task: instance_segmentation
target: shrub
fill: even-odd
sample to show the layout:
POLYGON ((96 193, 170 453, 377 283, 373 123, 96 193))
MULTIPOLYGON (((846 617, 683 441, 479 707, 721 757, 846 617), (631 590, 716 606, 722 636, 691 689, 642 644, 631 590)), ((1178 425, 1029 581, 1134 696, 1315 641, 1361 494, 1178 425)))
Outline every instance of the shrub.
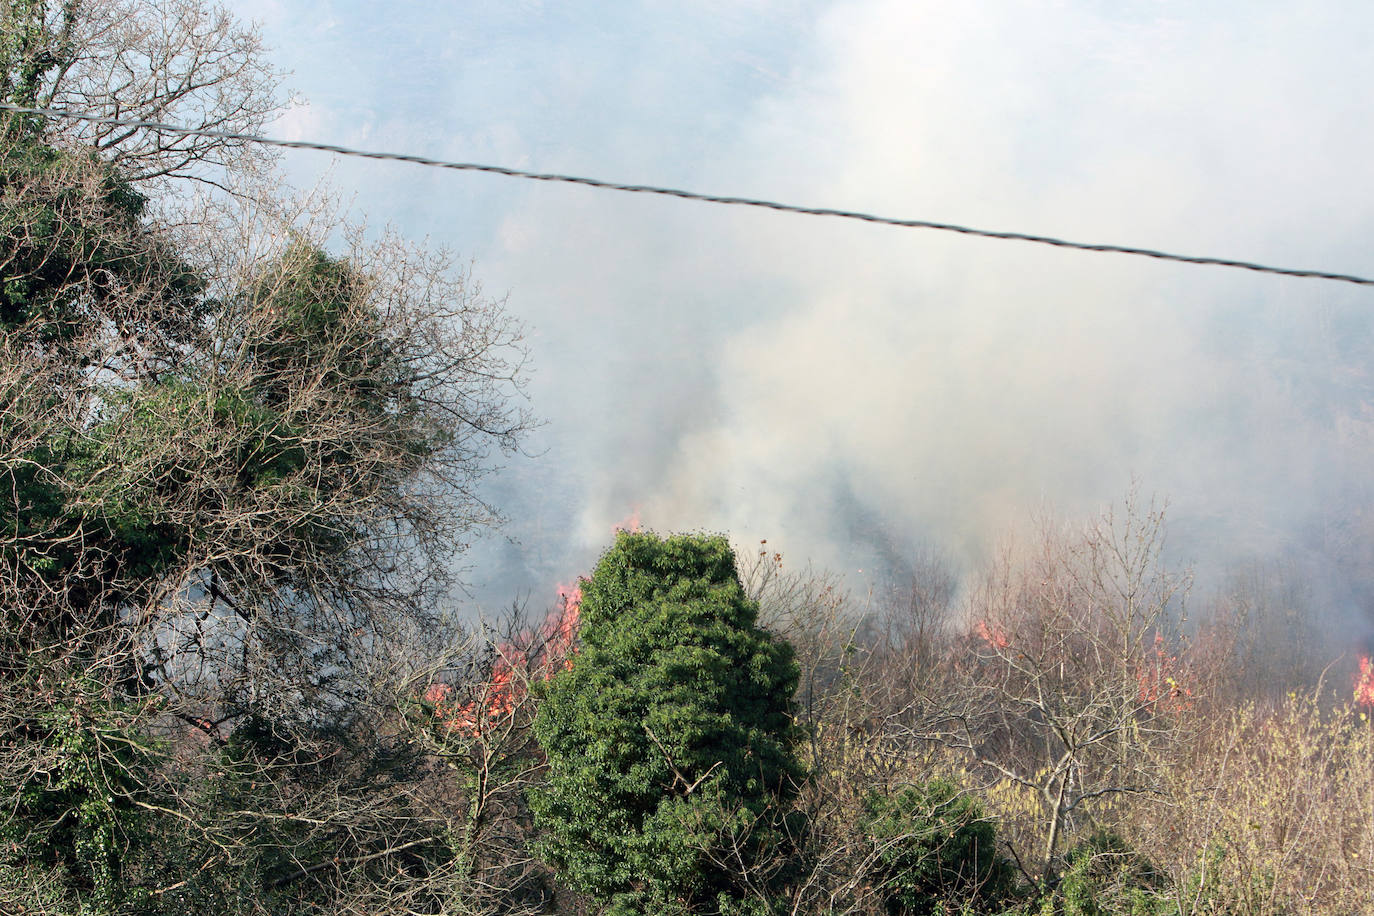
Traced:
POLYGON ((550 680, 534 725, 549 765, 547 784, 530 796, 546 857, 570 886, 619 913, 726 913, 759 910, 782 881, 790 831, 784 812, 803 775, 793 750, 797 733, 789 711, 798 676, 791 648, 757 627, 757 604, 744 597, 731 548, 723 537, 679 536, 662 540, 653 534, 621 533, 583 587, 581 646, 570 667, 550 680))
POLYGON ((1068 916, 1164 916, 1177 913, 1177 905, 1167 894, 1168 880, 1148 859, 1131 849, 1121 837, 1111 831, 1097 830, 1071 848, 1055 894, 1047 902, 1046 910, 1068 916))
POLYGON ((997 851, 995 824, 985 815, 979 802, 947 781, 936 778, 922 785, 909 787, 892 796, 871 792, 864 800, 861 826, 872 844, 870 874, 888 913, 933 916, 953 905, 982 908, 1005 901, 1013 884, 1012 868, 997 851))

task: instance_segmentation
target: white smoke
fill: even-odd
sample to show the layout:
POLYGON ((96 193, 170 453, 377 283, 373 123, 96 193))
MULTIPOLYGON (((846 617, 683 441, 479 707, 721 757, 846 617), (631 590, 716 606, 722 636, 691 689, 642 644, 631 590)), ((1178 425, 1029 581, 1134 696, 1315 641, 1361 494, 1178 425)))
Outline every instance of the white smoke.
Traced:
MULTIPOLYGON (((450 236, 534 329, 534 406, 550 424, 491 491, 511 516, 516 546, 494 542, 473 556, 473 578, 492 602, 551 587, 589 564, 632 508, 656 530, 726 530, 743 542, 765 537, 789 556, 856 572, 931 542, 974 564, 1003 532, 1045 505, 1068 517, 1092 512, 1123 495, 1132 477, 1170 500, 1177 559, 1220 568, 1236 557, 1290 555, 1335 581, 1331 598, 1359 614, 1374 503, 1367 471, 1374 456, 1374 294, 1354 287, 686 203, 546 186, 500 189, 415 176, 423 194, 401 195, 399 177, 385 186, 413 223, 437 233, 472 219, 490 233, 450 236)), ((521 165, 1060 236, 1373 274, 1374 159, 1374 9, 1346 3, 1018 2, 933 3, 887 0, 778 3, 628 6, 616 14, 570 17, 532 3, 505 15, 483 6, 471 22, 447 24, 471 55, 446 58, 425 84, 451 87, 424 107, 453 113, 455 156, 525 151, 521 165)))

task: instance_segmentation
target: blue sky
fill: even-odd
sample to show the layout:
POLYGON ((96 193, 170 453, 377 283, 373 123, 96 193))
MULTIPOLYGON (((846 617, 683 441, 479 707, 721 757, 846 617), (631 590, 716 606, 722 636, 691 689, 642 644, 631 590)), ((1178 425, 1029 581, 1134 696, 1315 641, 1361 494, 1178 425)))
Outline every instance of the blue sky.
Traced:
MULTIPOLYGON (((473 553, 471 578, 487 610, 585 570, 633 508, 657 530, 721 530, 845 572, 895 570, 922 543, 975 565, 1009 529, 1047 508, 1073 519, 1120 499, 1134 474, 1145 490, 1169 497, 1179 558, 1215 566, 1244 557, 1285 555, 1353 584, 1340 599, 1362 614, 1361 544, 1374 534, 1374 493, 1364 480, 1374 449, 1374 377, 1369 376, 1374 293, 1349 287, 669 201, 302 153, 286 153, 283 168, 301 188, 326 178, 370 220, 454 249, 529 328, 532 408, 548 423, 490 491, 510 515, 509 542, 494 538, 473 553)), ((271 128, 276 136, 1036 232, 1374 275, 1374 205, 1374 6, 1349 2, 887 2, 363 3, 254 0, 235 9, 256 21, 304 102, 271 128)))

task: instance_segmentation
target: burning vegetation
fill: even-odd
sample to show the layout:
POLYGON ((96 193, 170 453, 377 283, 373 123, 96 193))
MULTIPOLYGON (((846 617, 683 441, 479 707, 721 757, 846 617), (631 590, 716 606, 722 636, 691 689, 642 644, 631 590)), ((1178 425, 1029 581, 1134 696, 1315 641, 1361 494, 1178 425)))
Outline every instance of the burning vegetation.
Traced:
MULTIPOLYGON (((665 913, 669 916, 1269 916, 1374 914, 1374 663, 1369 652, 1334 663, 1308 641, 1300 591, 1238 586, 1190 622, 1182 611, 1191 580, 1164 563, 1162 509, 1135 500, 1079 529, 1053 529, 963 576, 932 555, 911 563, 909 579, 856 600, 825 574, 792 571, 766 543, 742 565, 724 537, 644 535, 637 510, 607 532, 615 541, 592 578, 559 588, 552 610, 470 627, 450 605, 463 547, 498 518, 480 494, 496 455, 519 452, 534 421, 524 407, 526 351, 519 322, 446 254, 341 221, 324 198, 289 194, 253 143, 278 114, 279 82, 257 31, 201 0, 9 1, 0 13, 0 96, 10 105, 214 128, 184 134, 7 111, 0 122, 0 743, 0 914, 103 916, 498 916, 665 913), (213 193, 176 192, 180 179, 213 193)), ((1361 557, 1368 526, 1348 535, 1361 557)))
POLYGON ((522 630, 495 644, 490 653, 490 672, 469 685, 465 697, 452 683, 436 682, 424 689, 422 698, 442 731, 474 737, 510 722, 524 705, 531 683, 547 681, 556 673, 571 666, 580 624, 581 588, 579 584, 557 586, 557 605, 536 628, 522 630))
POLYGON ((1358 673, 1355 679, 1354 694, 1354 703, 1366 709, 1374 708, 1374 663, 1369 654, 1362 654, 1359 659, 1358 673))
MULTIPOLYGON (((1206 610, 1189 626, 1181 611, 1192 580, 1163 564, 1164 512, 1152 506, 1129 505, 1076 533, 1048 529, 1022 553, 1009 553, 962 593, 938 562, 859 606, 824 575, 784 573, 782 557, 764 544, 739 571, 771 631, 794 647, 800 671, 793 721, 807 739, 797 746, 806 774, 794 785, 787 844, 714 851, 731 887, 769 887, 769 905, 800 913, 968 912, 1018 916, 1046 912, 1171 916, 1363 912, 1374 904, 1374 727, 1374 664, 1366 652, 1353 661, 1354 698, 1323 694, 1320 678, 1249 687, 1257 647, 1234 615, 1206 610), (1097 908, 1074 911, 1072 901, 1087 899, 1097 908)), ((488 763, 487 776, 517 771, 539 787, 542 753, 528 732, 543 694, 530 688, 560 676, 577 658, 580 584, 560 587, 548 618, 492 643, 492 664, 461 683, 431 685, 424 700, 448 748, 488 763)), ((666 755, 664 791, 694 793, 712 785, 713 767, 685 773, 654 730, 647 745, 666 755)), ((1245 602, 1251 622, 1269 611, 1262 596, 1232 592, 1217 601, 1245 602)), ((576 833, 576 816, 563 809, 564 826, 576 833)))

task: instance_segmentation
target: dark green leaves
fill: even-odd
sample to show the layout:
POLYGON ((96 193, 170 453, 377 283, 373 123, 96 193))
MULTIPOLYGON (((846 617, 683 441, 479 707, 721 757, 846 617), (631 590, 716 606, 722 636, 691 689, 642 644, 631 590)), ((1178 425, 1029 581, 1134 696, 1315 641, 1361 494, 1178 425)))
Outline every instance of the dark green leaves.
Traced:
POLYGON ((790 648, 757 627, 757 605, 744 597, 729 544, 721 537, 681 536, 662 540, 651 534, 622 533, 583 588, 581 649, 571 669, 552 680, 535 726, 549 759, 549 782, 532 799, 540 826, 546 831, 545 852, 571 885, 625 913, 747 912, 764 904, 787 856, 786 806, 804 774, 792 751, 796 735, 789 711, 798 673, 790 648))

